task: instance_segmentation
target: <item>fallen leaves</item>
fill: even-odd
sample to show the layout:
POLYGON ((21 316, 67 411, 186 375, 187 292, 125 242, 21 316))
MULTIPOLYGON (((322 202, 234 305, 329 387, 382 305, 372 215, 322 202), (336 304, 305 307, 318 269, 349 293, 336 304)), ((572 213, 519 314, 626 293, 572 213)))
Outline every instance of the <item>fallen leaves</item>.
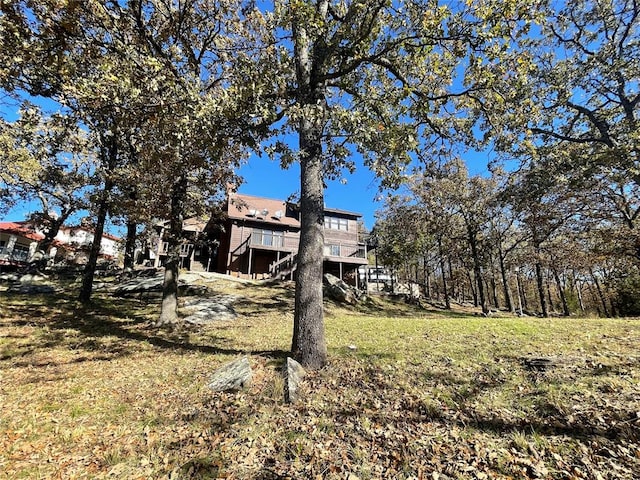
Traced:
POLYGON ((0 478, 163 478, 290 479, 307 478, 351 480, 368 479, 633 479, 640 470, 640 368, 635 351, 640 329, 634 321, 583 322, 581 328, 561 323, 525 324, 521 319, 423 318, 402 309, 402 317, 367 316, 333 307, 326 324, 333 358, 327 369, 309 374, 302 386, 302 402, 291 406, 282 402, 281 353, 287 349, 290 332, 290 316, 263 308, 280 289, 259 291, 252 302, 237 308, 243 316, 236 321, 190 331, 188 336, 153 330, 129 311, 119 317, 122 305, 100 316, 104 325, 39 306, 37 319, 26 327, 19 320, 29 316, 29 307, 14 306, 0 320, 3 341, 0 432, 0 478), (213 394, 205 386, 211 372, 237 355, 238 350, 249 355, 255 371, 253 384, 246 392, 213 394), (553 355, 560 361, 551 371, 532 377, 521 366, 522 352, 548 355, 555 342, 563 349, 553 355), (597 337, 597 328, 607 328, 606 343, 597 337), (357 345, 356 351, 343 348, 347 344, 357 345), (591 330, 588 338, 579 332, 591 330))

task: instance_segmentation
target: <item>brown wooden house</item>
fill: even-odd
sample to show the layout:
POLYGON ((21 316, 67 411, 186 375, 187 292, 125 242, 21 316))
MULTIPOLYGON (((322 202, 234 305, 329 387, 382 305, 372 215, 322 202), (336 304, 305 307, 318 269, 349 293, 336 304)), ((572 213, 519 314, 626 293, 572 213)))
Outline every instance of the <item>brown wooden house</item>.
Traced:
MULTIPOLYGON (((296 203, 236 193, 229 196, 227 203, 227 220, 217 253, 217 268, 219 272, 250 278, 291 278, 295 275, 296 261, 300 232, 300 213, 296 203)), ((366 245, 359 236, 358 221, 361 215, 357 213, 336 209, 325 209, 324 242, 324 271, 335 275, 357 285, 357 266, 367 265, 366 245)))

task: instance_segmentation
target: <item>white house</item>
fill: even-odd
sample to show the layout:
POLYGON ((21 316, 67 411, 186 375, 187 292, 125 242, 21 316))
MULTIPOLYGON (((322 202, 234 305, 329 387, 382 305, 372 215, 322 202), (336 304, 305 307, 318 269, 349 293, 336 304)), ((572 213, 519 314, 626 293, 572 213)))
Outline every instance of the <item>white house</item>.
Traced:
POLYGON ((0 222, 0 265, 10 266, 14 267, 24 265, 28 260, 36 251, 38 244, 45 236, 37 232, 24 222, 0 222))
MULTIPOLYGON (((62 226, 55 238, 57 245, 65 247, 65 251, 74 250, 78 251, 83 250, 87 250, 91 245, 94 238, 94 234, 92 230, 86 227, 80 226, 62 226)), ((113 259, 117 258, 121 250, 120 245, 120 239, 105 232, 102 236, 100 254, 113 259)), ((53 249, 49 254, 53 257, 56 253, 53 249)))
MULTIPOLYGON (((13 268, 26 265, 29 260, 38 249, 39 244, 44 238, 44 233, 35 229, 29 222, 0 222, 0 265, 8 266, 13 268)), ((62 226, 55 238, 54 242, 48 253, 51 258, 61 258, 68 262, 81 264, 86 261, 89 249, 94 239, 94 234, 91 229, 81 226, 62 226)), ((118 259, 121 250, 119 238, 106 233, 102 235, 100 254, 103 258, 111 260, 118 259)))

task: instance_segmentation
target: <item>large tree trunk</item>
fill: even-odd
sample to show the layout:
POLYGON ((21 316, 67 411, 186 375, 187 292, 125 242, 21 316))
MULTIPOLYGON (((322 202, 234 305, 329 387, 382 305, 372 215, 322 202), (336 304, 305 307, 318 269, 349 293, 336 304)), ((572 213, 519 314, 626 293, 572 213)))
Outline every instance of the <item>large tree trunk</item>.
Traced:
POLYGON ((123 268, 125 271, 134 269, 134 263, 135 245, 137 233, 137 223, 131 220, 127 220, 127 234, 124 252, 124 263, 123 268))
MULTIPOLYGON (((297 101, 304 113, 298 124, 298 129, 301 170, 301 196, 300 203, 301 227, 297 263, 294 325, 291 351, 295 359, 305 367, 311 369, 320 369, 327 363, 327 353, 324 330, 322 280, 324 237, 323 231, 324 219, 324 176, 322 154, 322 140, 326 117, 326 109, 325 86, 317 81, 314 74, 320 74, 323 67, 325 50, 318 45, 313 48, 305 26, 309 19, 305 16, 293 19, 293 38, 297 85, 297 101)), ((322 19, 327 15, 328 1, 322 0, 315 5, 319 15, 322 19)), ((322 40, 316 40, 316 44, 321 44, 322 40)))
MULTIPOLYGON (((184 201, 187 190, 187 179, 185 175, 181 175, 173 185, 171 197, 171 210, 170 227, 168 233, 167 241, 169 246, 167 259, 165 266, 163 285, 163 294, 160 315, 155 326, 173 325, 179 321, 178 312, 178 285, 180 254, 180 250, 182 238, 182 230, 184 215, 184 201)), ((162 241, 161 237, 158 241, 162 241)))
POLYGON ((314 129, 304 121, 300 134, 300 146, 304 156, 301 161, 301 231, 297 261, 298 262, 295 301, 295 312, 292 351, 294 358, 307 368, 315 369, 323 367, 327 360, 327 354, 324 333, 322 281, 324 234, 323 236, 324 213, 322 164, 320 153, 321 145, 318 138, 314 138, 314 129))
POLYGON ((95 228, 88 261, 83 272, 81 289, 79 295, 79 300, 83 303, 89 303, 92 292, 93 281, 101 247, 101 242, 108 213, 109 207, 109 197, 113 185, 111 181, 107 180, 102 191, 99 202, 95 228))
MULTIPOLYGON (((100 160, 105 173, 105 179, 103 189, 99 197, 96 223, 90 252, 88 261, 83 273, 81 289, 79 295, 79 300, 84 303, 88 303, 91 297, 94 277, 101 246, 102 237, 106 220, 110 207, 110 197, 114 184, 110 176, 118 161, 118 142, 115 134, 101 136, 102 144, 100 150, 100 160)), ((116 125, 112 125, 113 130, 117 130, 116 125)))

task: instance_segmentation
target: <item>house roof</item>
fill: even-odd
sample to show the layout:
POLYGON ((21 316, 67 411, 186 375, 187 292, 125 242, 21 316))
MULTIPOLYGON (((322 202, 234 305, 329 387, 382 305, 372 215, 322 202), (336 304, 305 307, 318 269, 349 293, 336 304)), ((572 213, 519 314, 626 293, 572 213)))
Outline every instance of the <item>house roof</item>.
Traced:
POLYGON ((240 219, 267 223, 299 228, 300 224, 298 217, 291 215, 291 211, 287 207, 287 202, 280 200, 235 193, 229 195, 228 207, 227 212, 230 219, 240 219), (286 214, 289 210, 289 215, 286 214))
MULTIPOLYGON (((236 193, 230 195, 228 205, 228 214, 229 218, 259 221, 272 224, 285 225, 298 228, 300 227, 298 216, 291 215, 291 203, 287 209, 288 204, 286 201, 236 193), (280 212, 279 217, 276 212, 280 212)), ((340 209, 325 208, 324 212, 328 214, 340 215, 356 219, 362 216, 358 213, 340 209)))
MULTIPOLYGON (((81 230, 87 232, 93 235, 95 233, 93 229, 79 225, 75 226, 68 226, 64 225, 60 227, 60 231, 64 231, 81 230)), ((118 242, 122 239, 118 237, 105 232, 103 232, 102 237, 108 239, 118 242)))
POLYGON ((40 234, 35 231, 25 222, 0 222, 0 232, 11 234, 23 237, 33 241, 39 241, 44 239, 44 235, 40 234))
POLYGON ((356 218, 358 218, 362 217, 362 214, 350 211, 340 209, 326 208, 324 209, 325 213, 335 214, 356 218))

